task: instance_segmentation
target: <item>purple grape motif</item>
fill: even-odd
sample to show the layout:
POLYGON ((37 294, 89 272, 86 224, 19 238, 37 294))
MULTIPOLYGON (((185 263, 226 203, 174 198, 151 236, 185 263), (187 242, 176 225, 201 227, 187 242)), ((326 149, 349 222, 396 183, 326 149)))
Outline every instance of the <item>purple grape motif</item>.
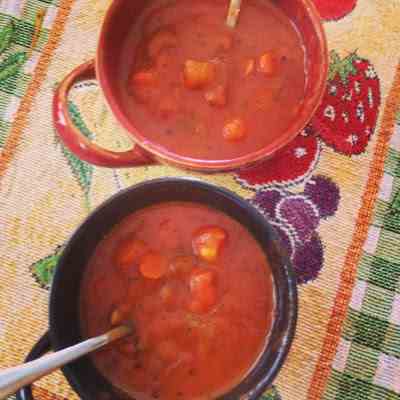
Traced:
POLYGON ((276 189, 269 189, 257 192, 251 202, 261 211, 274 227, 283 247, 287 252, 293 264, 300 285, 316 279, 323 266, 324 256, 322 242, 317 231, 320 221, 334 215, 338 208, 340 199, 339 189, 332 179, 318 175, 311 178, 305 186, 304 193, 294 194, 284 190, 276 189))
POLYGON ((294 254, 292 258, 293 266, 297 275, 297 280, 299 284, 306 283, 316 279, 323 265, 323 246, 320 238, 317 232, 314 232, 312 238, 306 242, 297 246, 296 247, 294 254))
POLYGON ((337 210, 339 205, 340 195, 339 189, 335 183, 330 179, 323 176, 317 175, 311 179, 305 186, 304 194, 316 205, 319 211, 320 217, 324 219, 335 214, 337 210))
POLYGON ((284 191, 277 189, 269 189, 269 190, 257 192, 255 196, 251 201, 254 205, 258 207, 267 217, 274 219, 276 218, 276 207, 279 202, 286 194, 284 191))
POLYGON ((276 232, 283 249, 285 249, 288 256, 292 257, 295 246, 292 233, 291 235, 289 231, 289 230, 280 224, 278 223, 274 223, 272 220, 271 223, 275 229, 276 232))
POLYGON ((295 233, 297 241, 303 242, 309 239, 319 224, 319 215, 318 211, 312 202, 305 197, 300 195, 297 196, 293 195, 285 198, 278 204, 276 213, 279 220, 292 227, 295 233))

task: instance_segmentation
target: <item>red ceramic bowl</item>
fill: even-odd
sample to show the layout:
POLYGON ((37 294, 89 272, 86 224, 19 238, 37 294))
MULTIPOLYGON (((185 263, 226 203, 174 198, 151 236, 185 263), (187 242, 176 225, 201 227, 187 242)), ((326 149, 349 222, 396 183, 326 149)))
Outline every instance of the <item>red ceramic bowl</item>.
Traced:
POLYGON ((146 2, 145 0, 114 0, 106 15, 101 32, 96 58, 76 68, 65 78, 56 91, 53 103, 53 118, 59 134, 68 148, 80 158, 92 164, 109 167, 123 167, 136 166, 159 162, 171 164, 182 168, 208 172, 215 172, 242 168, 269 157, 296 137, 309 121, 319 104, 324 93, 327 75, 328 59, 326 40, 320 18, 311 0, 280 0, 278 4, 296 25, 303 38, 306 51, 308 76, 304 102, 297 117, 289 127, 260 150, 233 159, 223 160, 204 160, 185 157, 171 152, 146 138, 146 132, 142 132, 135 128, 135 121, 125 113, 118 83, 118 69, 116 60, 120 60, 124 39, 146 2), (135 144, 134 149, 124 152, 114 152, 100 147, 92 143, 75 127, 68 113, 67 100, 69 90, 77 81, 96 78, 99 80, 100 86, 113 113, 129 134, 135 144))

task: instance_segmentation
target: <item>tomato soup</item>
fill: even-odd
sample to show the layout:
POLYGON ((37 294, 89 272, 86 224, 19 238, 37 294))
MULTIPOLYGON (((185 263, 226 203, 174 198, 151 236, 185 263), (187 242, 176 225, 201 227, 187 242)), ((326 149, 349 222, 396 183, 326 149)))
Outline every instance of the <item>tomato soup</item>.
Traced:
POLYGON ((253 236, 237 221, 214 209, 198 204, 182 202, 168 202, 141 210, 124 219, 100 242, 88 264, 81 288, 81 326, 85 337, 101 334, 115 326, 127 323, 134 327, 134 334, 90 356, 98 370, 117 388, 140 400, 149 399, 212 399, 230 390, 243 379, 255 363, 266 345, 273 322, 275 306, 273 278, 266 256, 253 236))
POLYGON ((293 23, 272 0, 247 0, 242 3, 239 21, 235 29, 228 28, 225 23, 229 0, 153 0, 135 24, 124 45, 123 58, 120 62, 124 97, 138 131, 148 139, 169 151, 182 156, 198 159, 225 160, 239 157, 260 149, 284 132, 296 116, 304 97, 306 80, 305 53, 301 37, 293 23))

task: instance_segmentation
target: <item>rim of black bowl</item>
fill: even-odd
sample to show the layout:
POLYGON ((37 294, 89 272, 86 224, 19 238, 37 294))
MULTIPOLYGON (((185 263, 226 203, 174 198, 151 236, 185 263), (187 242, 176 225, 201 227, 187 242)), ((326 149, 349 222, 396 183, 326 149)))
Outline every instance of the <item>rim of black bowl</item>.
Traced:
MULTIPOLYGON (((54 310, 56 302, 57 289, 61 282, 61 278, 57 273, 58 269, 64 264, 73 250, 75 243, 92 222, 117 200, 123 198, 133 191, 139 191, 156 185, 187 186, 186 189, 199 188, 217 195, 229 201, 234 208, 243 210, 268 236, 268 240, 272 242, 277 248, 283 269, 286 285, 283 291, 277 284, 274 276, 275 292, 286 298, 280 299, 288 310, 285 320, 277 312, 268 340, 267 345, 253 367, 244 378, 241 383, 227 393, 218 397, 218 400, 257 400, 273 382, 286 359, 291 347, 296 331, 298 312, 297 280, 289 258, 286 253, 281 247, 279 240, 274 228, 262 214, 247 200, 229 190, 201 180, 196 178, 188 177, 168 177, 150 180, 125 188, 104 201, 89 214, 69 238, 58 263, 52 284, 49 303, 49 333, 52 345, 54 350, 60 350, 62 346, 59 340, 59 335, 62 327, 57 326, 54 310), (259 366, 272 358, 272 362, 270 367, 267 371, 259 366)), ((62 368, 62 370, 69 383, 82 399, 88 399, 70 364, 62 368)), ((260 243, 264 252, 269 258, 270 252, 260 243)), ((221 211, 237 220, 234 215, 224 211, 221 206, 221 211)), ((154 204, 165 202, 161 200, 152 202, 154 204)), ((117 220, 114 225, 110 225, 110 229, 119 222, 117 220)), ((177 199, 176 201, 191 201, 177 199)), ((196 203, 196 198, 192 202, 196 203)), ((214 208, 219 208, 209 205, 214 208)))

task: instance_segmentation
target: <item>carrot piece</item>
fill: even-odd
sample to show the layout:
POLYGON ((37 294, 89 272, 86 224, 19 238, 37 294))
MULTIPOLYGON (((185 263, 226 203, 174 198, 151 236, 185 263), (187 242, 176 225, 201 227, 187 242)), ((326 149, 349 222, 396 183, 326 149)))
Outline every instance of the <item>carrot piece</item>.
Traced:
POLYGON ((129 236, 121 240, 117 247, 113 258, 116 265, 122 270, 126 270, 130 268, 134 263, 139 262, 141 257, 148 251, 148 246, 142 240, 138 239, 133 235, 129 235, 129 236))
POLYGON ((255 66, 255 61, 254 59, 250 59, 245 62, 244 71, 244 76, 248 76, 253 73, 255 66))
POLYGON ((186 87, 190 89, 199 89, 204 87, 208 84, 214 80, 216 73, 216 69, 214 64, 207 62, 203 62, 192 60, 186 60, 184 67, 184 82, 186 87))
POLYGON ((272 76, 276 74, 277 72, 277 65, 276 58, 273 54, 272 52, 268 52, 266 53, 265 53, 260 57, 258 67, 258 71, 268 76, 272 76))
POLYGON ((131 80, 132 84, 135 86, 142 86, 153 87, 157 85, 157 77, 156 72, 150 69, 148 70, 140 71, 133 74, 131 80))
POLYGON ((207 91, 204 96, 206 100, 210 105, 215 106, 219 106, 221 107, 226 105, 227 101, 227 96, 226 89, 223 85, 219 85, 214 88, 207 91))
POLYGON ((142 257, 141 262, 139 267, 140 271, 145 278, 154 279, 158 279, 162 277, 166 273, 168 268, 168 264, 165 258, 159 253, 154 251, 150 251, 142 257))
POLYGON ((232 141, 232 142, 241 140, 242 139, 246 136, 246 133, 244 121, 241 119, 235 119, 228 121, 225 125, 223 129, 223 137, 228 141, 232 141))
POLYGON ((195 234, 192 241, 193 253, 205 261, 210 262, 214 262, 218 257, 221 251, 223 245, 227 239, 227 234, 222 228, 215 226, 207 226, 199 229, 195 234))
POLYGON ((164 49, 177 47, 177 43, 178 44, 176 35, 170 31, 165 30, 161 30, 153 35, 149 42, 148 47, 148 55, 152 58, 156 57, 164 49))

